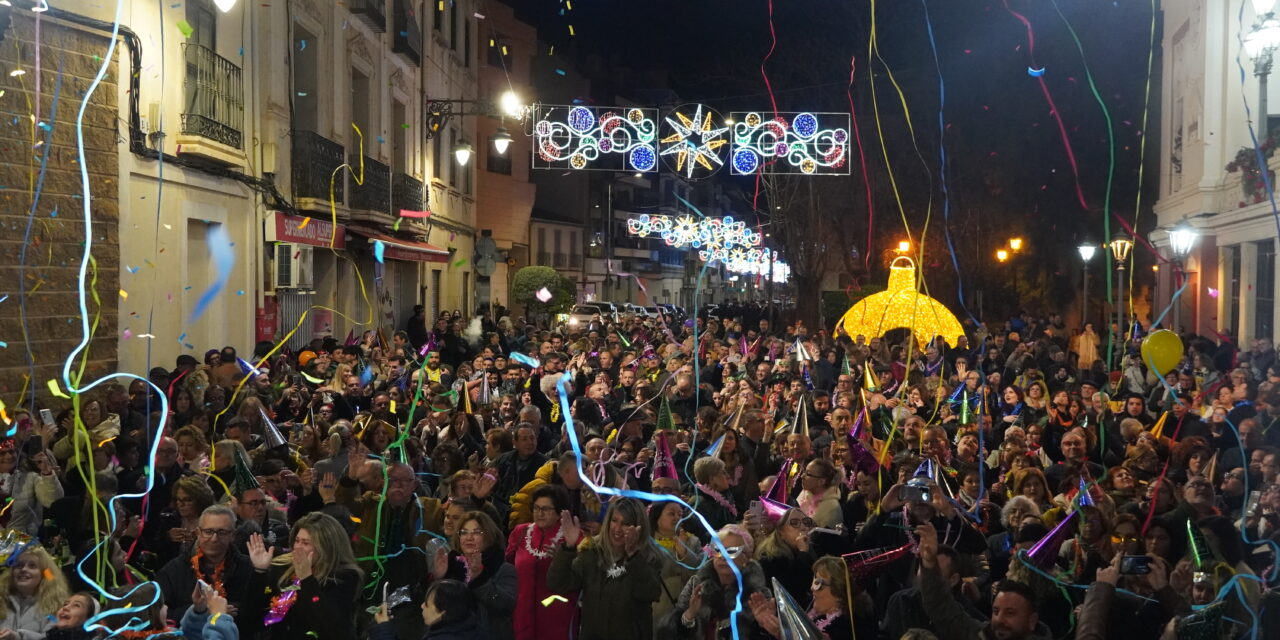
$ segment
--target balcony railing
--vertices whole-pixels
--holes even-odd
[[[390,168],[386,165],[366,156],[363,160],[363,184],[356,184],[353,177],[351,197],[348,204],[352,210],[366,210],[384,213],[389,213],[391,206],[391,177]],[[355,172],[359,173],[361,160],[359,156],[354,156],[349,159],[349,163]]]
[[[398,216],[400,210],[421,211],[428,210],[424,183],[410,175],[401,173],[397,173],[392,176],[391,211],[392,216]]]
[[[352,14],[376,33],[384,33],[386,29],[386,0],[348,0],[348,7]]]
[[[422,56],[423,38],[418,16],[414,13],[411,3],[407,0],[394,0],[394,33],[392,45],[392,51],[401,55],[416,65],[420,65]]]
[[[185,102],[181,118],[182,133],[204,137],[236,149],[242,149],[244,108],[243,97],[243,84],[239,67],[205,47],[194,43],[183,43],[182,48],[186,64],[185,89]]]
[[[345,152],[343,146],[314,132],[300,130],[295,132],[292,147],[292,177],[296,197],[329,200],[330,179],[334,170],[345,162]],[[337,202],[342,202],[344,198],[344,174],[340,173],[334,181],[334,197]]]
[[[582,267],[582,263],[583,257],[579,254],[571,254],[569,257],[569,268],[575,269],[579,269]]]
[[[564,268],[567,263],[567,255],[564,253],[558,252],[554,254],[554,262],[553,266],[557,268]]]
[[[550,266],[551,262],[551,253],[543,251],[537,253],[537,264],[540,266]]]

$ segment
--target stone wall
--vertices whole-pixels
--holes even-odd
[[[78,271],[85,236],[80,168],[77,158],[75,122],[78,110],[107,50],[109,36],[47,18],[41,19],[39,40],[40,74],[36,69],[35,19],[31,12],[13,9],[11,22],[0,37],[0,217],[0,296],[8,296],[0,305],[0,340],[8,344],[0,350],[0,398],[11,407],[28,405],[32,387],[38,404],[58,409],[70,403],[50,395],[47,380],[60,379],[63,361],[82,337],[77,295],[79,283]],[[116,46],[115,61],[125,61],[123,69],[114,63],[91,97],[83,119],[83,136],[89,176],[93,225],[92,253],[97,263],[96,289],[101,305],[88,300],[90,323],[99,311],[101,316],[87,353],[86,383],[116,369],[118,317],[122,304],[119,281],[118,139],[125,129],[117,97],[118,74],[127,72],[128,53],[122,41]],[[20,395],[28,375],[28,396]],[[44,161],[43,185],[36,188]],[[25,290],[25,331],[21,298]],[[35,144],[51,135],[50,144]],[[85,285],[93,279],[92,266]]]

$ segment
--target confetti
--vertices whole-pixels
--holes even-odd
[[[194,28],[185,20],[180,20],[175,24],[179,30],[185,38],[190,38],[194,32]]]
[[[556,602],[563,602],[567,603],[568,601],[565,597],[558,595],[552,595],[540,601],[545,608]]]
[[[56,397],[67,399],[71,398],[64,393],[58,385],[56,379],[48,379],[47,385],[51,393]]]
[[[300,46],[299,51],[303,51],[305,50],[307,46],[307,42],[305,39],[301,39],[300,42]]]
[[[375,240],[374,245],[374,255],[376,260],[380,263],[384,263],[385,245],[381,240]]]
[[[125,328],[122,333],[122,337],[125,339],[130,339],[133,335],[131,331],[132,330]]]
[[[126,300],[127,300],[129,295],[127,291],[123,289],[119,289],[119,295],[121,299]]]
[[[1042,77],[1045,72],[1045,68],[1035,69],[1028,66],[1027,71],[1028,75],[1032,77]]]
[[[242,290],[237,290],[236,295],[239,296],[243,296],[245,293],[245,291],[241,289]]]
[[[201,295],[194,308],[191,315],[192,320],[200,317],[207,308],[220,293],[228,281],[235,262],[235,257],[230,239],[224,225],[219,224],[210,226],[206,236],[206,242],[214,259],[217,275],[215,282]]]
[[[399,231],[400,226],[403,221],[403,218],[397,218],[394,224],[393,225],[393,231]]]
[[[416,211],[401,209],[400,212],[400,217],[405,218],[426,218],[434,214],[430,211]]]
[[[304,217],[303,221],[299,224],[299,230],[306,228],[309,224],[312,218],[308,217]]]
[[[535,293],[535,297],[542,303],[546,303],[552,299],[553,295],[547,287],[543,287]]]

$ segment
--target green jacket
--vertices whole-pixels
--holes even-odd
[[[615,578],[607,576],[600,551],[588,541],[579,549],[563,547],[557,551],[547,574],[547,585],[550,590],[558,593],[581,592],[581,626],[578,640],[652,640],[652,605],[660,596],[662,587],[658,571],[659,564],[647,553],[640,553],[625,562],[625,573]]]
[[[434,534],[443,535],[443,521],[444,507],[439,499],[417,496],[416,505],[411,501],[406,508],[396,509],[384,503],[379,492],[361,492],[357,483],[344,476],[340,481],[336,490],[335,501],[350,510],[357,525],[353,550],[361,569],[370,577],[381,579],[390,565],[396,565],[403,570],[399,580],[392,580],[395,587],[407,583],[403,581],[417,573],[418,579],[433,560],[425,557],[423,553]],[[384,555],[384,570],[380,573],[374,554]],[[374,541],[379,538],[379,520],[381,516],[380,543],[375,547]]]

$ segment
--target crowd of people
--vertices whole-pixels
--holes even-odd
[[[899,330],[884,336],[851,336],[769,323],[768,308],[721,307],[716,315],[597,318],[568,326],[497,315],[423,317],[420,307],[403,331],[321,338],[293,351],[262,342],[247,359],[230,346],[149,371],[149,380],[105,386],[46,410],[10,409],[11,431],[0,444],[0,560],[0,639],[140,637],[405,640],[471,638],[534,640],[981,638],[1275,638],[1280,628],[1276,560],[1280,513],[1280,362],[1267,340],[1240,351],[1229,339],[1187,337],[1184,361],[1161,377],[1138,358],[1141,337],[1110,346],[1088,327],[1070,332],[1056,315],[971,327],[957,345]]]

